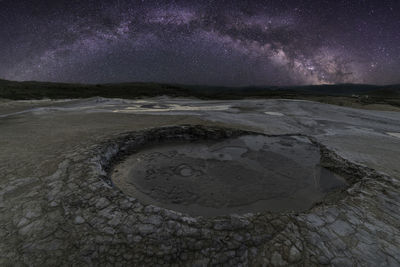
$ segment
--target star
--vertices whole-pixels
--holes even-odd
[[[342,1],[255,1],[251,2],[237,1],[179,1],[134,1],[120,0],[114,3],[107,1],[73,1],[57,0],[49,1],[16,1],[2,1],[0,12],[0,37],[0,78],[15,80],[30,80],[89,83],[133,81],[179,83],[234,86],[247,85],[290,85],[359,82],[382,84],[400,83],[399,67],[400,63],[400,38],[398,33],[400,6],[399,1]],[[375,76],[369,75],[373,69]]]

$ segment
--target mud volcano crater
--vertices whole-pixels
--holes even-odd
[[[324,167],[323,152],[318,144],[305,136],[297,135],[268,135],[232,129],[198,126],[175,126],[148,130],[129,134],[121,138],[110,147],[110,157],[107,178],[116,187],[127,195],[136,198],[144,204],[150,204],[196,216],[207,217],[230,214],[240,214],[269,211],[273,212],[300,211],[308,209],[328,195],[347,186],[348,182],[343,177],[332,171],[334,164],[330,164],[329,168]]]

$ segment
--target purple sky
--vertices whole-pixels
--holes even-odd
[[[0,0],[0,78],[15,80],[30,80],[93,83],[139,81],[233,86],[252,85],[284,85],[342,83],[362,83],[383,84],[400,83],[400,1],[337,0],[237,1],[216,0],[212,1],[79,1],[75,0],[31,1],[18,1]]]

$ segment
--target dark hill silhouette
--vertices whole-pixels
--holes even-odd
[[[174,97],[195,97],[203,99],[232,99],[255,98],[280,98],[309,99],[323,102],[327,99],[335,99],[344,98],[364,104],[388,104],[396,106],[400,106],[400,85],[385,85],[385,86],[362,84],[311,85],[307,86],[257,86],[235,87],[209,86],[154,83],[132,82],[133,83],[85,84],[59,83],[30,81],[22,82],[3,80],[0,79],[0,98],[16,100],[29,99],[41,99],[46,98],[55,99],[95,97],[96,96],[114,98],[132,98],[151,97],[163,95]],[[334,100],[326,102],[336,104]]]

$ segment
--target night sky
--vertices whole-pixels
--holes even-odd
[[[138,81],[234,86],[253,85],[287,85],[345,83],[360,83],[387,84],[400,83],[400,0],[313,0],[227,1],[221,0],[199,1],[135,1],[117,0],[113,1],[41,0],[0,0],[0,78],[12,80],[31,80],[61,82],[102,83]]]

